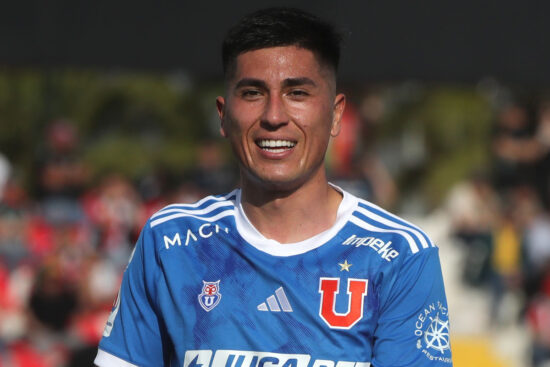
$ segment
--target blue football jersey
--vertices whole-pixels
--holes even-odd
[[[241,190],[236,190],[224,196],[210,196],[191,205],[171,205],[154,214],[144,227],[125,272],[119,294],[105,328],[95,363],[102,367],[128,366],[155,367],[351,367],[451,366],[448,312],[437,248],[421,229],[345,191],[333,227],[302,242],[285,244],[264,237],[248,220],[241,206]]]

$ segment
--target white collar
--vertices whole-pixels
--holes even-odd
[[[264,237],[252,224],[247,217],[242,207],[241,198],[241,190],[237,190],[235,219],[237,229],[241,236],[251,245],[261,251],[271,255],[284,257],[301,254],[322,246],[337,234],[347,222],[357,205],[358,201],[356,197],[337,186],[330,185],[343,194],[343,198],[339,206],[335,223],[332,227],[314,236],[299,242],[283,244],[275,240]]]

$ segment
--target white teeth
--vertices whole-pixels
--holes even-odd
[[[286,140],[259,140],[258,145],[262,148],[290,148],[295,146],[296,144],[295,142]]]

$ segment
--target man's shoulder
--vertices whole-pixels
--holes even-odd
[[[177,204],[171,204],[166,206],[155,213],[150,217],[146,225],[150,229],[154,231],[159,228],[177,226],[187,226],[195,224],[212,223],[228,216],[233,216],[235,212],[235,203],[238,190],[235,190],[229,193],[218,195],[213,195],[207,196],[193,203]]]
[[[347,244],[358,246],[366,246],[384,249],[391,248],[403,255],[414,255],[436,246],[424,230],[409,221],[378,206],[366,200],[357,198],[357,204],[349,221],[355,225],[356,231],[345,240]]]
[[[141,234],[141,241],[147,248],[154,248],[158,251],[170,249],[177,245],[181,246],[207,239],[216,235],[223,235],[233,231],[234,223],[235,205],[237,189],[227,194],[207,196],[193,203],[177,204],[170,204],[159,210],[150,217],[144,227]]]

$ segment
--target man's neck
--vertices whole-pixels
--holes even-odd
[[[250,221],[258,231],[267,238],[275,240],[281,243],[294,243],[307,239],[328,229],[335,223],[338,209],[342,199],[342,194],[328,184],[325,177],[317,181],[312,180],[293,190],[269,190],[259,185],[243,183],[241,200],[243,209]]]

